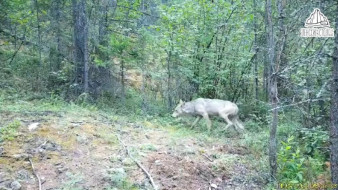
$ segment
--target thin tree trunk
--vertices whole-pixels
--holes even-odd
[[[37,22],[38,38],[38,45],[39,59],[39,63],[40,69],[42,65],[41,54],[41,31],[40,26],[39,11],[39,7],[38,2],[39,1],[35,0],[36,14]]]
[[[40,26],[39,11],[39,7],[38,2],[39,1],[35,0],[34,1],[36,12],[37,25],[38,37],[38,46],[39,62],[39,66],[36,73],[35,90],[38,91],[39,91],[40,85],[40,74],[42,70],[42,64],[41,47],[41,33]]]
[[[100,7],[99,11],[100,15],[99,22],[99,42],[101,45],[105,45],[106,37],[108,26],[108,3],[104,1],[103,0],[102,5],[99,5]]]
[[[141,65],[142,77],[141,91],[142,97],[142,108],[143,114],[146,114],[147,112],[147,100],[145,88],[146,83],[145,79],[146,75],[145,65],[143,64],[139,64]]]
[[[270,78],[269,87],[269,96],[273,111],[272,112],[272,121],[270,130],[269,149],[269,162],[271,171],[271,175],[272,179],[276,179],[277,169],[277,142],[276,135],[278,122],[278,118],[277,101],[278,101],[277,96],[277,82],[275,72],[274,51],[274,41],[273,30],[272,15],[271,0],[267,0],[266,3],[267,20],[268,36],[268,43],[269,69],[269,74]]]
[[[121,58],[120,70],[121,74],[121,75],[122,93],[121,91],[122,101],[124,105],[125,103],[125,84],[124,80],[125,76],[124,70],[125,72],[125,63],[123,59],[123,55]],[[128,9],[128,10],[125,15],[125,20],[128,20],[131,8],[130,6]],[[127,21],[124,26],[126,27],[124,28],[129,28],[129,25]],[[129,34],[128,29],[125,33],[125,36],[129,36]],[[124,49],[121,53],[122,56],[123,54]]]
[[[269,34],[268,21],[268,17],[267,6],[266,8],[264,21],[265,23],[265,31],[266,47],[264,50],[264,62],[263,79],[263,83],[264,97],[267,102],[269,99],[269,61],[269,50],[268,46],[269,42],[269,37],[268,32]],[[266,7],[267,5],[267,0],[265,0],[266,2]]]
[[[254,61],[254,72],[255,80],[254,84],[255,88],[255,99],[258,100],[258,67],[258,61],[257,57],[258,51],[257,32],[257,24],[256,7],[257,7],[256,0],[253,0],[253,8],[254,14],[253,12],[254,18],[253,20],[254,24]],[[257,104],[257,101],[256,102]]]
[[[171,109],[172,107],[172,98],[171,93],[172,89],[171,84],[171,77],[172,79],[171,73],[171,69],[170,65],[171,59],[171,50],[170,50],[166,53],[168,54],[167,61],[167,70],[168,74],[167,83],[167,87],[168,103],[168,109]]]
[[[82,88],[80,92],[82,93],[83,92],[88,93],[89,91],[89,81],[88,72],[89,68],[88,53],[88,25],[86,13],[86,0],[82,0],[79,2],[76,0],[72,0],[73,8],[74,30],[74,58],[76,65],[76,75],[75,82],[80,85],[81,85]],[[77,90],[76,94],[79,94],[79,91]]]
[[[60,25],[61,13],[61,0],[56,0],[56,13],[55,17],[57,30],[56,28],[56,35],[57,51],[57,56],[56,69],[57,71],[61,69],[61,29]]]
[[[121,63],[120,69],[121,79],[122,90],[121,94],[123,103],[125,103],[125,78],[124,69],[125,71],[124,65],[124,61],[122,58]]]
[[[330,139],[331,144],[330,147],[331,152],[330,154],[332,183],[334,184],[338,184],[338,15],[338,6],[337,4],[336,11],[336,17],[335,21],[336,21],[335,27],[336,25],[335,34],[335,44],[333,56],[333,73],[332,94],[331,118]]]

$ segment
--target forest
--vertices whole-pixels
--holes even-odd
[[[338,0],[167,0],[0,0],[0,190],[84,190],[88,189],[117,190],[217,190],[238,189],[242,190],[281,189],[338,189]]]

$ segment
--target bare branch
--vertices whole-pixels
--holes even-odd
[[[35,168],[31,159],[30,157],[29,160],[29,161],[31,165],[33,172],[33,174],[37,177],[39,185],[39,190],[42,190],[41,179],[40,178],[36,172]]]
[[[331,99],[329,98],[325,98],[323,99],[310,99],[302,101],[292,104],[281,106],[271,109],[268,111],[272,111],[274,110],[283,108],[288,107],[294,106],[310,102],[324,101],[328,101]]]
[[[133,157],[130,153],[128,146],[127,147],[121,139],[120,139],[119,135],[116,135],[119,141],[122,145],[124,149],[125,149],[128,156],[136,163],[138,167],[140,167],[147,176],[155,190],[157,190],[157,186],[155,184],[153,179],[151,175],[145,168],[145,167],[134,158]]]

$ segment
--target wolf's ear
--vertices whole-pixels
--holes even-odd
[[[178,103],[183,104],[184,103],[180,98],[180,102]]]

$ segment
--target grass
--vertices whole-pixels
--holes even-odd
[[[62,185],[61,189],[59,190],[82,190],[82,188],[78,187],[78,184],[82,182],[84,178],[81,174],[75,174],[68,172],[66,174],[68,178],[68,180],[63,182]]]
[[[185,123],[172,118],[168,115],[162,117],[156,116],[147,116],[138,114],[121,112],[117,109],[106,107],[101,108],[94,105],[84,103],[80,104],[70,103],[57,98],[42,99],[29,101],[21,100],[9,100],[0,95],[0,112],[8,112],[34,114],[40,112],[54,112],[60,114],[72,115],[73,118],[91,116],[101,116],[113,123],[112,127],[120,129],[129,123],[140,125],[146,130],[162,130],[166,131],[168,136],[167,143],[175,150],[180,151],[176,145],[184,143],[185,140],[195,142],[201,147],[213,143],[238,145],[248,147],[253,153],[242,158],[241,162],[246,162],[252,167],[260,170],[264,173],[268,172],[267,151],[267,146],[269,134],[267,128],[262,127],[257,131],[248,130],[239,138],[233,129],[223,130],[225,123],[213,119],[213,126],[210,133],[209,133],[203,120],[192,130],[188,124],[193,121]],[[110,173],[111,185],[110,189],[138,189],[122,171],[115,171]],[[230,155],[216,154],[214,158],[220,160],[220,165],[213,168],[217,171],[221,165],[231,170],[230,166],[238,161],[239,157]],[[95,132],[102,138],[111,145],[115,145],[119,144],[113,131],[103,131],[99,128],[94,128]],[[63,189],[76,189],[78,184],[81,183],[82,176],[70,174],[69,179],[63,185]],[[155,143],[154,144],[148,143],[140,146],[140,150],[134,152],[134,156],[142,158],[138,154],[156,151],[158,149]],[[9,129],[14,129],[6,132],[6,136],[15,138],[15,131],[17,123],[9,126]],[[195,152],[200,150],[197,149],[187,150],[183,153]],[[86,132],[91,134],[91,127]],[[70,139],[72,143],[77,139]],[[71,146],[71,143],[63,146]],[[126,160],[124,164],[128,164]]]
[[[106,189],[113,190],[117,190],[121,189],[126,190],[138,190],[139,188],[131,182],[128,178],[127,172],[123,169],[125,168],[113,168],[115,169],[110,169],[108,173],[109,173],[109,177],[111,185],[112,186]]]
[[[0,142],[2,142],[6,140],[14,140],[18,133],[18,129],[21,125],[21,124],[18,120],[14,120],[14,121],[5,126],[0,128]]]

